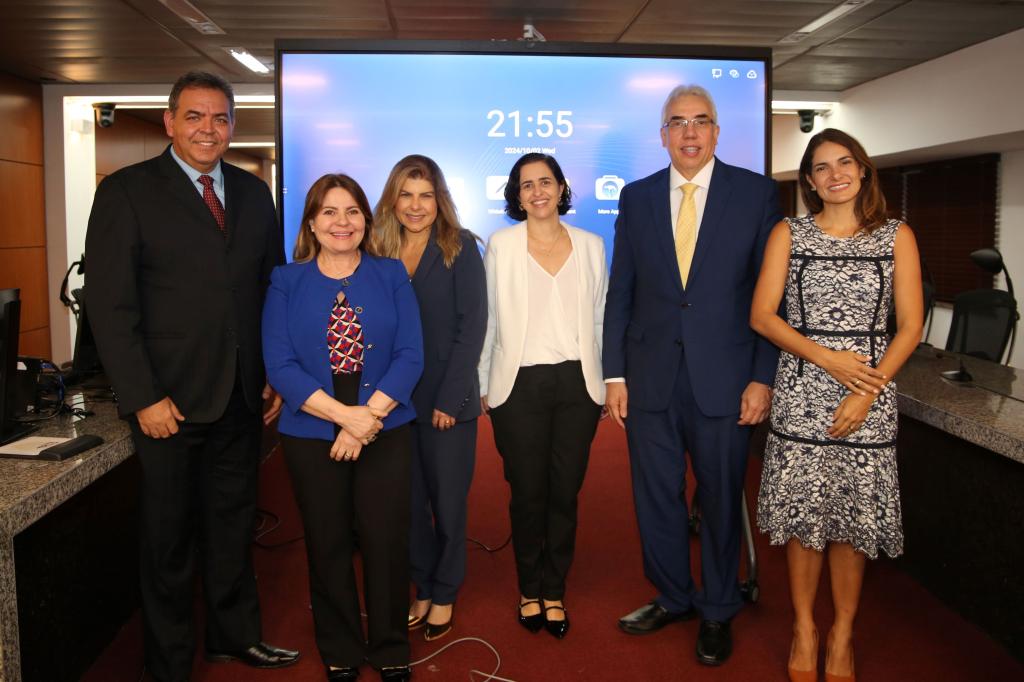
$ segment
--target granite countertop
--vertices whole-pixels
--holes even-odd
[[[133,454],[134,450],[128,425],[117,417],[115,404],[109,401],[93,401],[79,393],[68,396],[72,405],[94,412],[93,416],[82,418],[65,416],[42,422],[39,429],[30,436],[62,436],[71,437],[92,433],[104,439],[103,444],[61,462],[0,458],[0,537],[11,537],[24,529],[74,495]]]
[[[962,356],[922,345],[909,359],[896,378],[900,413],[1024,464],[1024,371],[973,357],[962,357],[965,367],[975,380],[967,383],[951,382],[941,376],[941,372],[958,368]]]

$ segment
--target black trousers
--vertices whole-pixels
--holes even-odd
[[[429,599],[440,605],[453,604],[465,577],[466,552],[467,498],[474,471],[477,423],[475,419],[457,423],[450,429],[442,431],[434,428],[429,421],[413,423],[412,494],[410,550],[412,573],[418,599]]]
[[[524,597],[558,600],[564,597],[566,577],[573,559],[577,518],[577,496],[582,485],[601,409],[587,393],[581,366],[578,361],[520,368],[508,401],[490,411],[498,450],[503,459],[505,477],[511,488],[510,517],[520,592]]]
[[[376,668],[407,665],[410,657],[407,622],[409,567],[410,471],[410,426],[405,425],[381,432],[373,443],[362,448],[359,458],[353,462],[335,461],[329,457],[331,441],[281,436],[282,445],[305,530],[312,608],[318,648],[326,666],[357,667],[366,661]],[[335,397],[347,404],[356,404],[360,374],[335,375]],[[358,533],[362,565],[367,628],[364,636],[353,558],[354,532]]]
[[[233,652],[243,650],[261,640],[260,612],[251,555],[260,449],[261,418],[248,408],[240,385],[237,381],[224,415],[211,424],[181,423],[177,434],[164,440],[146,437],[134,419],[130,423],[142,471],[140,565],[146,667],[154,678],[164,681],[187,680],[191,672],[195,646],[192,619],[194,577],[197,552],[200,559],[206,609],[205,645],[208,650]]]

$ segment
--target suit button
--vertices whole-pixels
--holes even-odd
[[[682,346],[683,344],[683,343],[682,339],[678,339],[678,338],[673,342],[678,346]]]
[[[370,384],[368,383],[364,383],[363,386],[365,388],[369,388],[370,386]]]
[[[690,304],[688,303],[682,303],[681,302],[680,307],[685,309],[686,308],[690,307]]]
[[[374,348],[374,344],[372,343],[370,343],[366,345],[366,349],[369,350],[373,349]]]
[[[360,306],[358,306],[354,309],[357,314],[361,314],[363,312],[363,308]]]

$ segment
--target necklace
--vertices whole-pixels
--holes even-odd
[[[354,264],[350,267],[346,264],[339,268],[328,262],[322,255],[318,256],[317,261],[320,271],[326,276],[331,279],[340,279],[343,286],[348,286],[350,283],[349,279],[355,272],[358,268],[361,262],[361,253],[357,250]]]
[[[566,231],[560,226],[558,234],[545,251],[543,248],[535,248],[542,256],[549,256],[553,249],[560,241],[562,236]],[[528,237],[534,240],[535,243],[543,246],[543,242],[535,236],[530,234],[528,230]]]

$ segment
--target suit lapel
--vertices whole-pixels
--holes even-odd
[[[732,189],[727,166],[716,158],[709,187],[707,200],[701,222],[690,271],[687,281],[692,282],[699,273],[700,266],[710,248],[711,244],[722,230],[720,224],[724,217]]]
[[[671,203],[669,181],[670,175],[667,167],[649,188],[652,193],[650,204],[654,213],[653,230],[653,242],[661,256],[665,268],[678,291],[682,293],[682,287],[678,264],[675,253],[674,228],[671,212]]]
[[[167,187],[182,206],[195,216],[196,224],[219,233],[219,228],[213,215],[204,202],[198,190],[192,186],[192,182],[171,155],[169,145],[163,155],[159,157],[161,172],[167,180]],[[226,184],[226,194],[230,191]]]
[[[239,208],[242,197],[242,190],[235,168],[221,160],[221,167],[224,179],[225,192],[225,228],[227,240],[229,244],[234,240],[239,224]],[[214,219],[214,226],[219,228]]]
[[[424,251],[413,275],[412,279],[416,284],[425,281],[429,272],[442,254],[441,250],[433,234],[432,234],[425,247]]]

